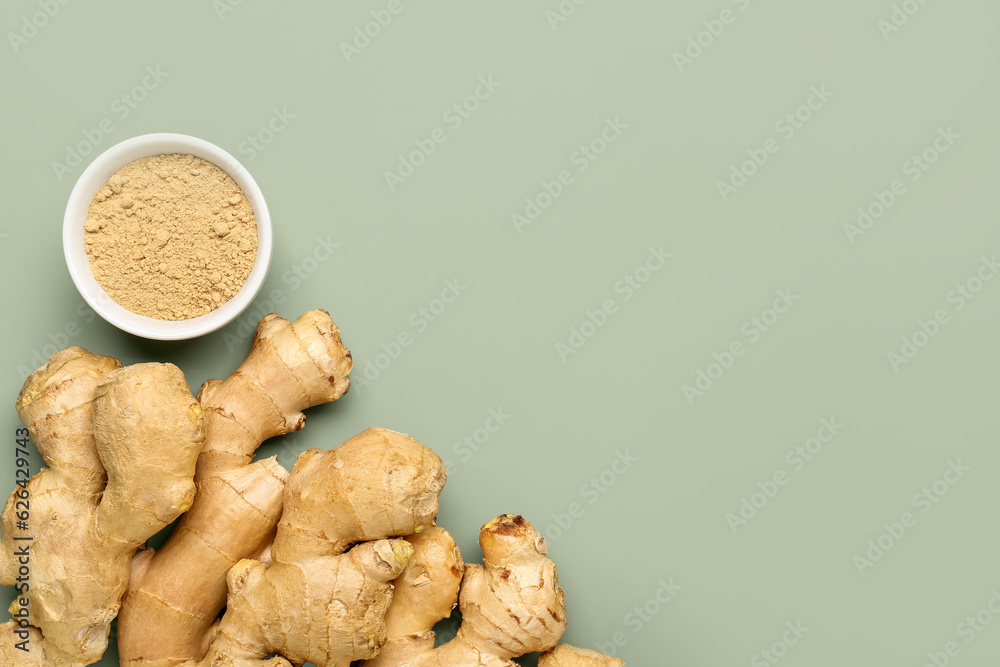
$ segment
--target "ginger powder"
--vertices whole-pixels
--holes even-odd
[[[239,186],[218,166],[192,155],[169,154],[142,158],[126,165],[111,177],[92,200],[85,225],[85,246],[94,277],[113,300],[134,313],[164,320],[183,320],[205,314],[224,304],[240,290],[253,267],[257,250],[256,222],[251,205]]]

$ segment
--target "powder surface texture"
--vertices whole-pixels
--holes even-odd
[[[233,297],[245,282],[253,266],[257,250],[256,220],[249,201],[236,183],[216,165],[191,155],[169,154],[143,158],[130,163],[115,173],[92,199],[84,231],[86,248],[94,277],[113,300],[132,312],[163,320],[184,320],[211,312]]]

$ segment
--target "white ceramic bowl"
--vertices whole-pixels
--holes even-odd
[[[69,271],[74,283],[85,300],[101,317],[118,328],[141,337],[159,340],[176,340],[189,339],[215,331],[235,319],[253,300],[264,283],[270,263],[272,250],[272,226],[265,200],[258,186],[246,168],[228,152],[209,142],[187,135],[168,133],[157,133],[134,137],[111,147],[96,158],[82,173],[71,192],[64,217],[63,238],[64,253]],[[84,227],[92,199],[111,176],[128,163],[144,157],[174,153],[191,154],[214,164],[227,173],[243,191],[253,209],[257,224],[258,246],[255,262],[246,281],[238,293],[217,309],[195,318],[177,321],[162,320],[133,313],[112,300],[93,275],[85,248]]]

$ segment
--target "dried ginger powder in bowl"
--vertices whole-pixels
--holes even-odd
[[[248,199],[232,178],[216,165],[191,155],[170,154],[147,157],[131,162],[114,174],[92,200],[85,226],[85,246],[94,277],[113,300],[134,313],[162,320],[183,320],[205,314],[224,304],[240,290],[255,263],[257,248],[256,220]]]

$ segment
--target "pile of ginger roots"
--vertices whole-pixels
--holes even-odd
[[[370,428],[328,451],[313,449],[300,453],[290,473],[273,458],[252,460],[263,440],[303,428],[305,408],[339,399],[348,389],[352,359],[328,313],[314,309],[292,322],[272,314],[260,321],[247,359],[226,380],[208,380],[194,398],[179,368],[167,363],[141,363],[123,367],[118,360],[74,347],[58,352],[26,379],[16,409],[47,467],[19,483],[0,516],[0,584],[16,588],[11,620],[0,626],[0,665],[78,667],[99,662],[107,647],[111,623],[116,617],[120,664],[126,667],[288,667],[310,662],[320,667],[514,666],[513,658],[540,651],[539,667],[624,666],[620,660],[558,642],[566,627],[564,596],[541,534],[520,516],[500,515],[481,528],[482,565],[464,564],[452,536],[435,524],[446,473],[439,456],[410,436],[381,428]],[[436,647],[433,626],[458,605],[462,620],[454,638]],[[180,517],[171,535],[157,552],[146,545],[147,540]]]

